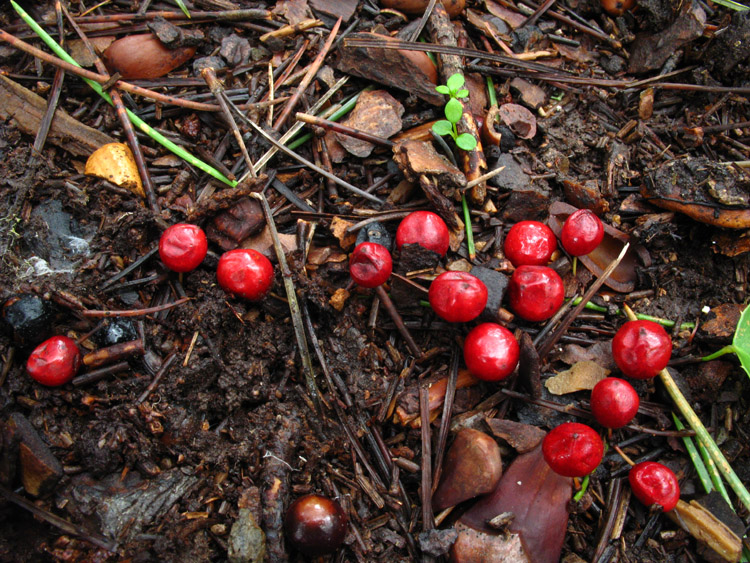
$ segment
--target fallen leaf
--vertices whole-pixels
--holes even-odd
[[[548,379],[545,383],[545,387],[554,395],[561,395],[584,390],[591,390],[598,382],[607,377],[610,371],[604,368],[597,363],[592,361],[582,361],[575,364],[568,370],[561,372],[555,376]]]
[[[347,229],[354,224],[337,216],[332,219],[330,229],[333,235],[337,238],[342,249],[347,250],[352,247],[353,247],[356,241],[356,234],[347,232]]]
[[[375,136],[387,139],[401,130],[402,125],[401,118],[404,112],[404,107],[392,96],[384,90],[378,90],[362,93],[358,99],[355,107],[351,114],[342,124],[349,127],[360,130]],[[349,153],[359,157],[368,157],[376,145],[341,133],[336,133],[336,138]]]

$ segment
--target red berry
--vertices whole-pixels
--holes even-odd
[[[590,253],[599,246],[603,239],[604,233],[603,225],[600,219],[589,209],[579,209],[569,216],[564,223],[561,232],[561,243],[565,250],[572,256],[579,256],[586,255]]]
[[[272,264],[264,255],[252,249],[235,249],[222,254],[217,269],[217,277],[219,285],[226,291],[252,301],[260,300],[267,294],[273,282],[274,273]]]
[[[442,218],[436,214],[428,211],[415,211],[404,218],[399,225],[396,234],[396,245],[399,251],[404,244],[418,244],[425,248],[433,251],[442,256],[448,251],[450,239],[448,229]]]
[[[381,285],[390,277],[392,270],[392,259],[388,250],[383,246],[379,244],[370,242],[365,242],[358,245],[354,250],[350,258],[349,268],[351,277],[358,285],[368,288],[373,288]]]
[[[476,277],[468,273],[456,271],[449,271],[441,274],[433,281],[429,289],[428,298],[431,306],[438,316],[449,322],[467,322],[473,320],[481,314],[487,302],[488,296],[488,290],[484,283]]]
[[[485,381],[499,381],[509,376],[514,371],[519,359],[520,352],[518,342],[510,331],[503,326],[493,323],[483,323],[471,330],[465,339],[464,348],[464,360],[470,372],[476,377]]]
[[[339,504],[335,501],[323,496],[311,494],[299,498],[292,503],[287,510],[284,522],[285,533],[288,540],[296,549],[308,556],[318,556],[333,552],[342,544],[345,537],[347,526],[347,516]]]
[[[647,461],[634,465],[629,471],[629,481],[633,493],[645,506],[659,505],[665,513],[671,510],[678,504],[680,496],[680,490],[677,478],[673,471],[659,462]]]
[[[553,471],[563,476],[570,477],[583,477],[594,471],[603,459],[604,449],[603,441],[594,429],[586,425],[574,422],[568,422],[559,425],[547,434],[542,443],[542,452],[545,460]]]
[[[33,350],[27,361],[26,368],[27,372],[35,381],[48,386],[59,386],[68,382],[76,375],[81,363],[81,354],[75,341],[66,336],[54,336],[45,341]]]
[[[207,239],[203,230],[197,226],[189,224],[180,223],[171,226],[162,233],[159,243],[159,250],[160,258],[168,269],[178,272],[189,272],[199,266],[207,254]]]
[[[508,292],[510,308],[520,317],[529,321],[541,321],[546,320],[553,316],[562,305],[564,298],[564,288],[562,280],[558,274],[551,268],[544,266],[525,265],[517,268],[512,275],[509,283]]]
[[[615,429],[624,426],[630,422],[637,412],[640,403],[638,395],[634,388],[625,380],[613,377],[608,377],[598,382],[592,390],[590,403],[592,413],[597,421],[604,427]]]
[[[654,322],[646,320],[627,321],[615,335],[612,342],[612,353],[616,364],[625,375],[638,379],[648,379],[654,377],[667,366],[672,352],[672,341],[662,326]]]
[[[504,243],[504,253],[506,257],[516,267],[523,265],[546,265],[557,247],[556,239],[552,230],[546,225],[537,221],[522,221],[513,225],[507,234]]]

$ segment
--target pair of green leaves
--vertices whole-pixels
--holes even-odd
[[[457,73],[449,77],[445,85],[437,85],[436,92],[451,96],[444,109],[446,119],[437,121],[433,124],[432,129],[435,133],[442,136],[449,135],[453,138],[457,146],[462,149],[468,151],[473,150],[477,145],[477,141],[475,137],[468,133],[458,134],[456,125],[461,119],[463,112],[463,107],[459,99],[468,97],[469,91],[463,87],[465,82],[463,75]]]

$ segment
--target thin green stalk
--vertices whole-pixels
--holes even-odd
[[[466,195],[462,195],[462,204],[463,214],[466,232],[466,238],[468,251],[470,259],[474,260],[476,255],[475,244],[474,245],[473,233],[470,214],[468,206],[465,196]]]
[[[175,2],[185,15],[187,18],[191,18],[191,16],[186,6],[183,1],[184,0],[175,0]]]
[[[670,328],[674,327],[676,321],[669,320],[645,314],[635,313],[637,320],[648,320],[659,324],[665,327]],[[590,302],[586,302],[585,308],[597,312],[606,313],[610,310],[605,307],[600,306]],[[691,322],[687,322],[680,325],[680,330],[690,330],[694,328],[695,324]],[[615,313],[622,316],[624,313],[621,309],[617,308]],[[582,298],[576,298],[573,304],[578,305]]]
[[[580,501],[586,493],[589,483],[590,479],[590,475],[586,475],[582,481],[580,490],[573,496],[573,500],[576,502]]]
[[[709,475],[717,491],[721,494],[731,508],[732,504],[729,495],[716,465],[704,445],[698,440],[697,446]]]
[[[690,436],[684,436],[682,439],[700,480],[706,493],[709,493],[713,490],[712,479],[706,467],[695,444]],[[683,430],[685,427],[675,413],[671,413],[677,430]]]
[[[233,188],[238,183],[230,180],[220,172],[206,163],[200,160],[153,129],[130,110],[126,110],[128,116],[132,123],[144,133],[166,148],[192,165]],[[47,34],[15,1],[11,0],[11,4],[19,15],[58,57],[70,63],[80,67],[78,63]],[[112,106],[112,101],[110,97],[97,82],[83,78],[88,85]]]
[[[736,349],[734,345],[730,344],[725,346],[716,352],[701,358],[702,361],[710,361],[727,354],[736,353]]]
[[[494,83],[491,76],[486,76],[486,86],[488,97],[490,107],[497,105],[497,99],[494,87]]]
[[[730,9],[737,11],[745,11],[750,10],[750,7],[739,3],[732,0],[714,0],[716,4],[718,4]]]
[[[689,425],[696,433],[698,439],[707,450],[711,458],[716,464],[722,475],[746,508],[750,511],[750,494],[733,469],[684,396],[668,371],[665,369],[660,372],[659,377],[678,409]],[[625,304],[624,308],[629,320],[637,320],[636,314]]]

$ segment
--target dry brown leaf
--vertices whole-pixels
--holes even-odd
[[[347,250],[352,247],[353,247],[356,241],[356,235],[352,233],[348,233],[346,230],[354,224],[337,216],[332,219],[330,229],[333,235],[337,238],[342,249]]]
[[[117,143],[107,143],[91,154],[86,163],[85,174],[102,178],[120,187],[127,189],[145,199],[145,193],[133,154],[127,144]]]
[[[547,380],[545,383],[546,388],[554,395],[561,395],[584,390],[591,390],[598,382],[607,377],[610,371],[604,368],[595,362],[586,360],[576,363],[568,370],[566,370]]]
[[[338,288],[334,293],[329,300],[329,304],[337,311],[342,311],[348,298],[349,298],[350,294],[347,290],[343,288]]]

